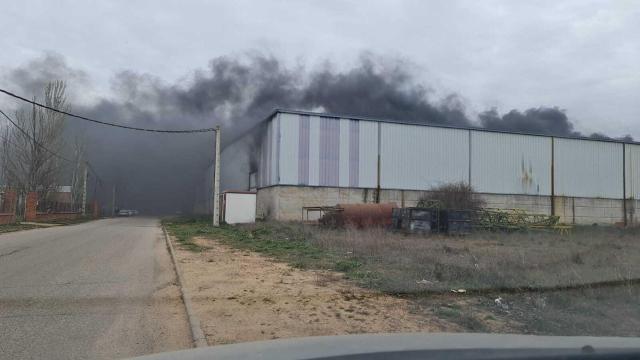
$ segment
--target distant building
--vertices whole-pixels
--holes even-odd
[[[257,216],[280,220],[300,220],[303,206],[335,205],[339,203],[394,202],[400,206],[413,206],[424,192],[438,185],[454,182],[468,182],[491,208],[521,208],[535,213],[560,215],[562,222],[582,224],[601,223],[633,222],[639,220],[635,210],[640,193],[640,144],[612,141],[510,133],[471,128],[463,128],[403,123],[402,119],[386,120],[284,110],[276,110],[253,131],[225,147],[222,156],[222,188],[228,190],[257,189]],[[210,187],[204,192],[210,194]]]
[[[60,203],[65,203],[69,204],[73,203],[72,188],[71,186],[57,186],[54,191],[49,194],[49,200]]]

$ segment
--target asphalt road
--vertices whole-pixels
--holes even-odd
[[[119,358],[162,352],[191,347],[190,333],[184,308],[180,298],[175,275],[158,220],[151,218],[134,217],[100,220],[77,225],[25,231],[0,235],[0,359],[52,359]]]

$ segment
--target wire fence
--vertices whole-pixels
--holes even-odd
[[[8,213],[9,211],[8,201],[6,200],[6,196],[5,192],[1,192],[0,190],[0,213]]]
[[[39,200],[36,209],[37,213],[78,213],[82,211],[82,203],[74,203],[43,200]]]

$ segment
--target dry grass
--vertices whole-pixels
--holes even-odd
[[[0,225],[0,234],[12,232],[25,230],[29,230],[37,227],[36,225],[28,224],[13,223],[9,224],[4,224]]]
[[[536,232],[526,233],[500,233],[480,232],[464,237],[428,236],[407,236],[378,229],[358,230],[354,229],[334,230],[317,228],[310,232],[309,241],[320,248],[343,254],[346,259],[358,264],[358,273],[370,275],[367,281],[369,285],[384,291],[408,293],[430,291],[444,291],[461,288],[470,290],[565,287],[640,278],[640,266],[637,261],[640,257],[640,244],[637,240],[637,231],[611,228],[597,228],[588,227],[576,229],[573,234],[563,236],[553,233]]]
[[[463,237],[405,235],[380,229],[330,229],[293,223],[259,223],[248,226],[213,228],[204,220],[164,222],[183,245],[191,244],[194,237],[209,237],[235,248],[258,253],[289,264],[298,269],[335,270],[361,286],[394,294],[408,301],[413,313],[431,321],[435,318],[454,323],[466,331],[508,332],[562,335],[640,335],[640,285],[636,279],[640,278],[640,229],[619,229],[611,227],[578,227],[569,235],[540,232],[517,232],[511,233],[479,232]],[[320,289],[336,284],[335,273],[328,271],[314,271],[308,282]],[[465,293],[452,293],[451,289],[466,289]],[[503,299],[499,307],[494,300],[498,298]],[[198,251],[210,251],[199,246]],[[615,286],[605,282],[616,282]]]

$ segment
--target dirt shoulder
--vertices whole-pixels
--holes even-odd
[[[59,226],[74,225],[91,221],[100,220],[90,217],[82,217],[75,219],[65,219],[49,221],[45,223],[29,222],[19,222],[7,224],[0,224],[0,235],[6,233],[35,229],[48,227],[53,226]]]
[[[339,273],[321,270],[300,270],[249,251],[237,250],[212,239],[196,238],[194,242],[203,249],[199,252],[193,252],[174,240],[177,259],[184,275],[186,287],[191,294],[195,312],[199,318],[209,345],[292,337],[360,333],[437,331],[460,331],[460,326],[435,317],[415,314],[409,301],[354,286]]]
[[[288,223],[263,223],[246,226],[211,227],[208,222],[197,219],[177,219],[163,222],[175,237],[181,263],[211,344],[295,336],[373,332],[418,331],[452,331],[559,335],[638,336],[640,327],[640,285],[634,278],[638,271],[637,229],[621,230],[613,228],[578,229],[568,237],[545,233],[480,233],[463,238],[407,236],[381,230],[330,229],[310,228]]]

